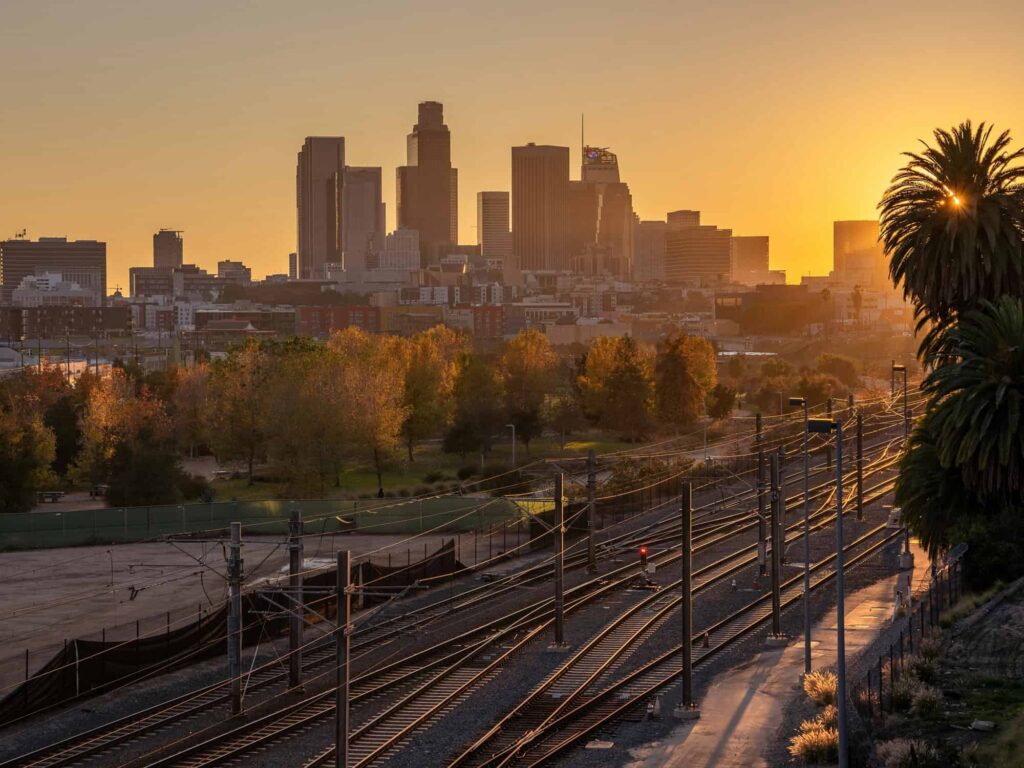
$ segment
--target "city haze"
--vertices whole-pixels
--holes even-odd
[[[189,260],[210,268],[223,258],[245,261],[257,275],[288,272],[288,253],[295,250],[295,154],[305,136],[344,135],[348,164],[381,167],[389,230],[395,226],[395,168],[406,163],[406,136],[416,119],[417,102],[442,101],[452,136],[452,165],[459,168],[459,240],[476,243],[476,192],[510,189],[510,147],[533,142],[573,147],[572,174],[577,178],[581,112],[586,114],[586,142],[614,150],[641,220],[663,218],[666,212],[686,207],[738,235],[770,235],[773,268],[787,269],[790,283],[810,272],[826,272],[832,260],[832,220],[871,218],[903,150],[937,126],[978,115],[1000,126],[1024,123],[1024,106],[1005,95],[1014,92],[1023,68],[1017,37],[1024,11],[1007,1],[973,9],[1002,19],[975,32],[964,22],[962,6],[949,3],[867,4],[841,8],[801,2],[767,8],[749,4],[646,3],[641,7],[578,8],[528,2],[486,10],[463,3],[307,4],[298,9],[273,4],[121,3],[5,2],[6,41],[0,52],[0,83],[8,113],[0,126],[5,161],[0,199],[0,234],[104,239],[108,244],[108,287],[127,289],[127,267],[150,261],[152,233],[161,227],[184,230]]]

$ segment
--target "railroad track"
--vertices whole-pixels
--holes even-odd
[[[522,701],[467,750],[452,762],[451,766],[487,766],[524,738],[563,712],[575,701],[607,675],[608,665],[631,647],[634,638],[629,638],[624,645],[605,647],[607,627],[563,665],[554,671]],[[693,573],[692,597],[728,576],[756,562],[756,557],[739,558],[737,552]],[[892,480],[876,485],[869,497],[870,502],[879,499],[891,490]],[[818,511],[812,530],[819,530],[831,522],[831,515]],[[795,523],[787,528],[787,542],[798,539],[802,534],[802,523]],[[677,592],[667,595],[666,609],[673,612],[682,601]],[[666,590],[677,590],[681,582],[677,581],[667,586]],[[884,530],[884,526],[879,526],[872,533]],[[604,652],[593,656],[594,649]],[[802,576],[786,584],[799,582]]]
[[[533,726],[522,736],[480,764],[500,768],[507,766],[533,768],[547,763],[559,754],[577,745],[597,731],[608,728],[615,721],[638,713],[649,699],[681,676],[681,646],[678,646],[609,684],[577,688],[574,706],[557,708],[538,722],[536,714],[531,720]],[[769,593],[691,637],[694,670],[703,667],[727,648],[749,636],[771,620],[771,597]],[[844,554],[853,554],[846,560],[846,567],[853,567],[891,543],[899,540],[902,532],[889,530],[883,525],[875,528],[844,547]],[[835,554],[813,565],[811,590],[816,591],[831,583],[835,575]],[[802,575],[787,580],[781,587],[781,607],[784,611],[802,598]],[[473,753],[467,749],[448,763],[449,768],[473,764],[466,759]]]
[[[154,733],[175,723],[184,722],[228,701],[224,684],[218,684],[140,712],[30,754],[21,756],[2,765],[50,766],[69,765],[149,733]],[[400,626],[390,625],[382,635],[380,626],[367,627],[365,637],[356,642],[353,650],[399,637],[438,619],[494,599],[503,592],[520,589],[523,585],[550,578],[550,565],[541,565],[497,583],[474,588],[426,607],[422,616]],[[606,554],[613,554],[640,540],[647,542],[671,541],[678,524],[672,515],[667,519],[655,524],[645,532],[628,532],[612,538],[602,546]],[[750,519],[749,511],[695,523],[695,540],[711,541],[728,529],[742,529],[742,518]],[[276,667],[266,666],[249,678],[248,691],[261,690],[282,681],[286,675]],[[302,667],[308,672],[333,660],[333,648],[308,651]],[[567,567],[580,567],[586,560],[585,552],[567,556]],[[720,501],[700,508],[703,517],[711,517]],[[733,496],[740,501],[755,496],[756,492],[744,491]],[[814,491],[823,490],[830,483],[824,483]],[[892,428],[887,426],[877,431],[883,432]],[[823,468],[816,468],[815,473],[823,472]],[[886,445],[884,441],[880,445],[883,452]]]
[[[542,623],[486,664],[480,663],[480,654],[513,631],[521,630],[538,619],[529,617],[486,638],[464,654],[453,654],[429,674],[414,665],[407,674],[416,681],[411,690],[400,690],[397,700],[371,716],[354,709],[353,718],[357,724],[350,734],[350,763],[358,768],[371,765],[408,739],[418,728],[439,716],[496,671],[497,666],[548,626],[550,619],[546,613]],[[232,759],[272,741],[290,737],[315,725],[333,713],[332,691],[327,691],[306,707],[302,715],[291,709],[271,715],[253,727],[247,726],[151,764],[155,768],[200,768]],[[585,675],[592,682],[598,673],[606,673],[611,663],[623,657],[631,645],[647,636],[681,602],[678,596],[654,595],[610,628],[628,636],[630,642],[624,645],[616,633],[602,637],[596,648],[587,648],[589,667],[577,658],[558,677],[570,680],[570,674]],[[755,546],[750,546],[698,570],[694,575],[696,594],[756,561]],[[333,748],[328,748],[313,758],[307,765],[323,765],[333,759]],[[632,574],[622,573],[618,582],[604,587],[600,592],[605,593],[633,580]],[[815,514],[815,529],[828,525],[832,516],[829,511]],[[592,594],[579,598],[566,608],[569,613],[599,596]],[[652,617],[635,616],[649,603],[662,603]],[[678,552],[661,552],[660,564],[665,565],[681,557]],[[890,490],[891,481],[885,481],[873,489],[877,497]],[[549,717],[563,710],[575,697],[567,696]],[[802,522],[795,522],[787,529],[799,537]],[[364,695],[354,691],[352,705],[359,704]],[[608,648],[619,650],[608,655]]]

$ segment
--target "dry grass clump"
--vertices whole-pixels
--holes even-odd
[[[807,674],[804,678],[803,686],[806,694],[814,703],[820,706],[826,706],[836,703],[838,683],[837,677],[833,672],[825,671],[818,671]]]
[[[791,738],[788,750],[791,755],[802,760],[806,763],[835,763],[838,759],[838,730],[834,727],[825,727],[820,715],[812,720],[806,720],[801,723],[800,732]]]
[[[939,752],[932,746],[923,741],[901,738],[880,743],[877,748],[877,753],[886,768],[917,768],[932,765],[940,758]]]

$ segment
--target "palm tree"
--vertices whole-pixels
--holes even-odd
[[[921,345],[925,358],[936,334],[941,333],[961,312],[1008,293],[1020,295],[1024,289],[1024,163],[1024,149],[1011,150],[1011,136],[1005,131],[992,140],[992,127],[981,123],[975,129],[969,120],[948,131],[935,130],[935,147],[925,144],[921,153],[906,153],[909,161],[896,176],[881,200],[881,234],[890,263],[890,274],[895,284],[903,283],[904,293],[914,301],[920,326],[933,323],[933,332]]]
[[[937,365],[924,380],[922,388],[929,398],[931,407],[930,426],[938,458],[946,469],[959,468],[965,485],[977,494],[1019,503],[1024,482],[1024,303],[1016,296],[1004,296],[997,302],[984,302],[981,308],[964,313],[955,325],[937,338],[932,358]]]

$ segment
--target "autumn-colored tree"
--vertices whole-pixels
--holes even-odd
[[[654,395],[651,354],[631,337],[627,336],[616,339],[612,366],[602,385],[605,401],[602,417],[602,426],[617,431],[635,442],[643,437],[649,427]]]
[[[266,420],[268,409],[268,386],[271,361],[258,342],[250,341],[243,346],[232,351],[227,358],[215,361],[211,368],[209,387],[211,396],[210,428],[211,446],[218,459],[241,459],[246,462],[248,481],[252,486],[255,461],[265,456],[267,443]]]
[[[452,399],[458,359],[466,351],[467,343],[465,336],[444,326],[436,326],[416,335],[404,345],[405,360],[403,404],[407,409],[407,415],[402,426],[402,436],[408,452],[409,462],[414,461],[414,443],[438,434],[448,425],[452,416]]]
[[[172,412],[179,446],[186,450],[189,456],[195,457],[198,446],[206,444],[209,435],[210,399],[210,371],[207,363],[199,363],[188,368],[178,369],[171,401]]]
[[[523,442],[529,455],[531,439],[541,434],[543,427],[543,409],[545,398],[554,385],[558,361],[546,336],[538,331],[530,329],[520,332],[503,346],[497,364],[498,371],[503,385],[505,410],[509,422],[515,426],[516,437]]]
[[[587,417],[596,423],[604,422],[604,414],[607,403],[606,385],[614,367],[619,341],[618,337],[598,337],[593,342],[580,363],[577,379],[583,410]]]
[[[51,430],[46,427],[38,414],[26,409],[21,411],[0,407],[0,513],[30,511],[36,504],[36,492],[55,480],[50,468],[55,456],[55,439]]]
[[[383,469],[400,443],[402,426],[408,414],[408,407],[403,403],[405,392],[405,373],[400,340],[392,337],[370,335],[356,328],[352,327],[332,335],[328,344],[330,350],[338,356],[339,364],[338,372],[344,417],[345,440],[354,457],[371,463],[376,472],[379,490],[383,492]]]
[[[656,409],[659,420],[678,428],[692,425],[702,415],[705,395],[714,385],[716,378],[714,352],[710,344],[704,339],[683,334],[671,334],[660,346],[655,363],[655,383]]]
[[[109,487],[107,495],[111,504],[118,506],[171,503],[180,499],[180,488],[184,478],[174,443],[174,427],[164,404],[144,387],[137,394],[134,382],[120,370],[114,368],[111,375],[92,389],[81,420],[83,444],[77,465],[79,475],[94,483],[106,483]]]
[[[719,383],[708,393],[707,400],[707,412],[710,417],[716,419],[722,419],[728,417],[732,412],[737,399],[737,392],[735,388],[725,384]]]
[[[348,415],[343,395],[341,361],[339,356],[326,346],[307,339],[294,338],[282,344],[264,345],[271,364],[267,380],[267,413],[265,426],[267,438],[267,455],[276,473],[286,481],[288,494],[295,496],[324,495],[328,483],[340,484],[340,473],[345,457],[345,423]]]

